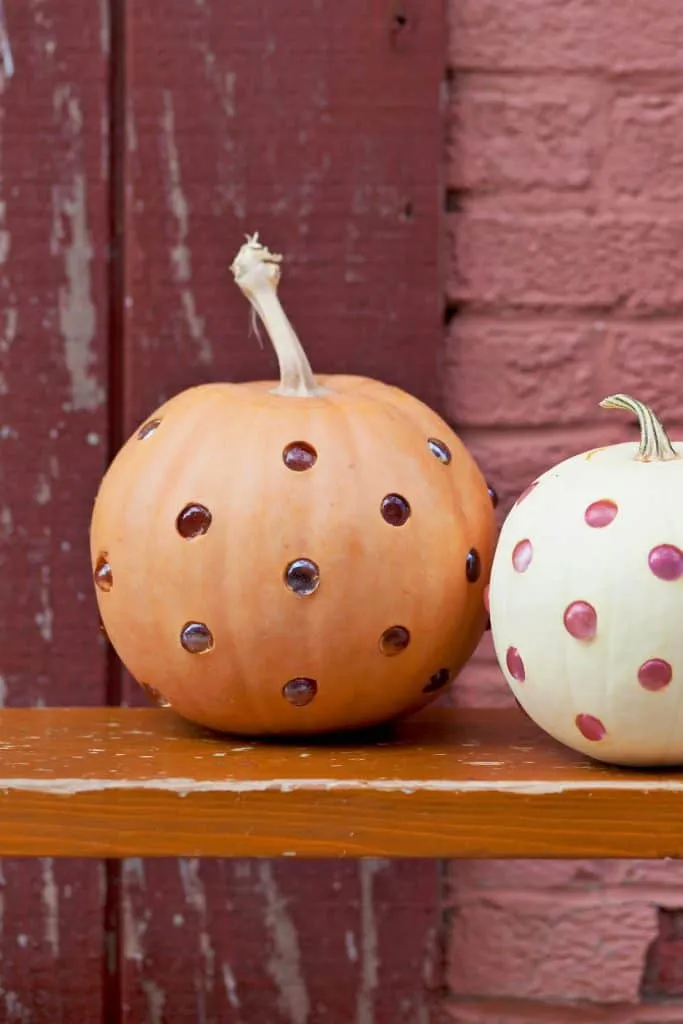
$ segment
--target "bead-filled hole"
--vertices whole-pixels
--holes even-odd
[[[318,689],[318,685],[315,679],[304,677],[296,677],[285,683],[282,689],[282,693],[285,699],[291,704],[297,707],[302,707],[310,704],[317,694]]]
[[[404,525],[410,516],[411,510],[409,502],[400,494],[392,493],[384,497],[381,504],[381,513],[384,519],[388,524],[398,527]]]
[[[432,676],[427,684],[423,689],[423,693],[430,693],[438,691],[447,685],[451,680],[451,671],[447,668],[441,668]]]
[[[283,460],[288,469],[297,472],[302,472],[311,469],[315,464],[318,457],[316,449],[311,445],[303,441],[289,443],[283,450]]]
[[[405,626],[397,625],[389,628],[383,632],[380,638],[379,645],[381,652],[385,655],[391,657],[399,654],[407,648],[410,642],[410,632]]]
[[[320,575],[319,568],[311,559],[302,558],[292,561],[285,570],[285,583],[291,591],[299,596],[309,596],[316,591],[320,583]]]
[[[178,515],[176,521],[176,528],[181,537],[185,539],[192,539],[200,536],[206,534],[212,522],[212,516],[209,510],[204,505],[196,503],[190,503],[184,507]]]
[[[466,577],[468,581],[472,583],[477,582],[481,574],[481,558],[476,548],[471,548],[466,557]]]
[[[432,453],[439,461],[445,465],[450,464],[452,457],[451,451],[446,443],[436,438],[429,438],[427,443],[429,448]]]
[[[97,587],[102,591],[107,592],[111,590],[113,585],[113,573],[108,560],[108,553],[102,552],[97,559],[94,572],[94,580]]]
[[[498,506],[499,502],[499,497],[497,492],[491,484],[487,484],[488,493],[493,507],[495,510]]]
[[[214,640],[212,632],[206,624],[199,622],[187,622],[183,627],[180,634],[180,641],[182,646],[188,653],[195,654],[202,654],[210,652],[214,645]]]
[[[142,682],[141,687],[151,702],[161,708],[170,708],[171,706],[170,702],[162,695],[158,689]]]
[[[144,440],[153,434],[157,430],[161,423],[161,419],[153,419],[146,422],[139,430],[137,436],[137,440]]]

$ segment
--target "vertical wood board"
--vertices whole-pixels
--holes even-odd
[[[408,387],[425,401],[438,402],[437,364],[443,301],[439,284],[441,121],[439,108],[444,32],[442,5],[433,0],[419,5],[419,16],[396,33],[393,3],[321,0],[307,5],[200,2],[137,0],[129,5],[127,250],[126,421],[128,430],[160,401],[191,384],[214,379],[238,380],[276,375],[276,358],[249,333],[249,312],[228,268],[246,233],[258,230],[268,246],[285,254],[282,297],[318,372],[359,372]]]
[[[440,238],[442,142],[440,96],[444,65],[445,23],[442,3],[313,0],[308,4],[165,0],[130,0],[127,9],[126,293],[125,297],[124,418],[127,433],[170,395],[201,381],[275,377],[277,361],[249,330],[249,310],[228,269],[246,233],[258,230],[265,243],[285,256],[281,296],[318,372],[359,372],[406,388],[433,405],[439,402],[438,368],[442,333]],[[127,861],[122,878],[123,1017],[127,1024],[192,1019],[207,1024],[312,1024],[316,1022],[424,1024],[430,1020],[429,989],[438,959],[439,865],[432,862],[311,864],[263,862]],[[126,682],[125,701],[140,701],[136,686]]]
[[[108,35],[105,6],[78,0],[26,0],[25,4],[6,0],[9,35],[15,62],[15,76],[0,82],[0,575],[0,705],[100,704],[106,700],[105,656],[90,579],[87,533],[92,498],[107,457],[108,233]],[[103,872],[96,862],[45,860],[3,860],[0,871],[0,1020],[36,1024],[101,1021]]]
[[[390,861],[373,859],[321,863],[316,861],[216,860],[140,861],[125,861],[123,883],[124,958],[123,1019],[126,1023],[172,1024],[176,1021],[197,1021],[206,1024],[313,1024],[429,1024],[440,967],[439,919],[441,912],[438,874],[433,861]]]

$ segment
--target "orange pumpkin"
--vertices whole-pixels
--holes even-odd
[[[444,421],[423,403],[401,390],[367,378],[339,375],[316,378],[277,296],[281,260],[253,237],[240,249],[231,270],[269,333],[280,363],[281,381],[239,384],[215,383],[189,388],[159,407],[122,447],[104,477],[96,499],[91,526],[91,555],[98,603],[105,630],[122,661],[149,693],[187,718],[219,730],[252,735],[317,733],[375,725],[415,710],[434,699],[473,653],[488,620],[482,599],[493,555],[496,524],[488,487],[471,455]]]

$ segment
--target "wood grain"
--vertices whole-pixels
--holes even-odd
[[[0,82],[0,489],[0,705],[101,704],[105,701],[105,654],[91,597],[87,534],[92,495],[107,458],[107,376],[108,114],[107,102],[108,40],[105,5],[79,0],[5,3],[15,66],[14,78]],[[55,861],[48,855],[39,860],[4,860],[0,870],[0,1020],[46,1024],[100,1021],[102,1001],[102,871],[96,862]]]
[[[308,350],[313,366],[320,372],[348,371],[376,376],[438,405],[443,299],[440,258],[442,133],[440,102],[445,63],[445,7],[437,0],[319,0],[304,4],[208,0],[130,0],[127,9],[126,283],[123,416],[127,432],[169,395],[200,381],[273,377],[275,357],[249,330],[249,312],[227,269],[246,232],[257,230],[270,247],[286,255],[281,297]],[[262,1020],[275,1024],[318,1020],[427,1022],[424,966],[439,919],[439,863],[433,862],[386,863],[377,877],[367,868],[342,869],[337,864],[147,863],[124,864],[123,999],[126,1024],[186,1006],[206,1022]],[[355,922],[345,970],[325,955],[329,894],[336,882],[336,914]],[[389,910],[383,892],[411,890],[416,894],[405,913]],[[221,951],[229,950],[240,1006],[219,971]],[[127,683],[125,701],[142,702],[137,688]],[[184,921],[177,929],[169,924],[174,913]],[[177,971],[180,956],[192,969]]]
[[[683,854],[683,774],[615,769],[577,756],[542,733],[517,711],[431,709],[389,730],[313,745],[243,742],[193,727],[168,710],[104,709],[12,709],[0,711],[0,813],[6,826],[0,837],[0,853],[36,856],[340,857],[674,857]]]

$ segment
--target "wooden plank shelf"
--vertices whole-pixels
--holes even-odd
[[[683,855],[683,774],[609,768],[575,755],[545,736],[517,710],[463,711],[435,708],[382,732],[315,743],[264,743],[219,736],[187,724],[170,711],[124,708],[59,708],[0,710],[0,855],[109,857],[146,856],[450,857],[571,857],[678,857]]]

